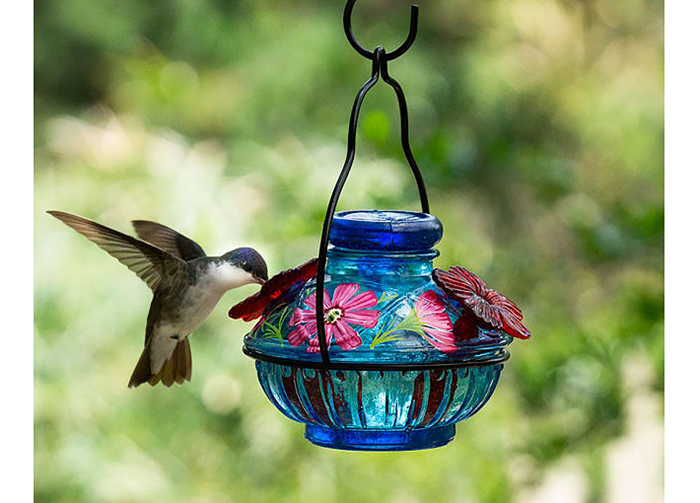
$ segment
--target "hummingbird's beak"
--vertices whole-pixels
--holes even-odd
[[[263,279],[258,277],[255,277],[254,280],[261,285],[264,285],[266,281],[266,280]]]

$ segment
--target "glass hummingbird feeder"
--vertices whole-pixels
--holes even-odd
[[[372,75],[357,94],[351,113],[346,160],[329,202],[323,227],[318,258],[272,277],[256,294],[230,309],[230,316],[248,321],[261,318],[244,340],[244,353],[255,358],[259,382],[270,400],[286,417],[306,424],[306,438],[319,446],[351,450],[398,451],[444,446],[454,438],[456,423],[473,415],[488,401],[495,389],[513,337],[528,338],[531,333],[521,324],[522,313],[509,299],[486,287],[476,275],[459,266],[446,271],[432,268],[432,260],[439,254],[434,248],[444,234],[440,221],[430,213],[425,186],[409,145],[407,104],[399,83],[388,75],[387,63],[405,53],[416,38],[419,7],[412,5],[409,36],[397,50],[388,53],[380,46],[372,52],[361,46],[352,33],[350,19],[355,0],[348,0],[344,13],[344,30],[351,45],[372,63]],[[380,78],[393,88],[399,103],[402,148],[417,183],[422,212],[365,210],[334,213],[354,158],[358,115],[365,96]]]

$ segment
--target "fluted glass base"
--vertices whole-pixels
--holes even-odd
[[[305,435],[308,440],[317,445],[329,448],[347,450],[370,451],[401,451],[427,449],[443,446],[453,440],[455,433],[455,424],[450,424],[445,426],[405,430],[359,430],[330,428],[313,425],[307,425]]]

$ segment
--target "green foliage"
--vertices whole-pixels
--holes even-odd
[[[150,292],[111,258],[43,213],[47,209],[64,209],[127,231],[130,219],[147,218],[169,224],[200,242],[213,255],[244,244],[260,249],[273,273],[315,256],[328,197],[344,158],[348,114],[355,94],[369,74],[369,64],[348,47],[340,24],[343,2],[186,0],[140,1],[35,1],[36,220],[35,273],[35,489],[38,502],[450,501],[508,502],[540,479],[548,467],[571,455],[583,460],[592,502],[605,499],[605,447],[626,431],[621,367],[629,355],[641,355],[653,365],[652,389],[663,391],[663,5],[661,1],[492,0],[439,0],[422,4],[419,36],[412,50],[388,67],[408,95],[413,151],[428,183],[432,210],[446,226],[436,266],[465,265],[520,306],[534,338],[515,342],[497,392],[484,411],[459,426],[455,443],[435,451],[384,455],[335,452],[314,447],[302,439],[302,427],[278,415],[256,384],[253,362],[240,354],[241,338],[250,326],[227,319],[226,308],[255,291],[253,286],[229,293],[193,339],[194,381],[181,388],[127,390],[126,381],[139,355]],[[401,152],[397,108],[391,92],[384,86],[371,91],[361,117],[356,162],[339,208],[417,208],[417,195]],[[404,2],[358,2],[353,20],[361,42],[393,48],[404,37],[409,9]]]

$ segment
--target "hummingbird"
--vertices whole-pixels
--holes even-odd
[[[191,239],[164,225],[152,221],[138,220],[132,222],[139,239],[79,216],[60,211],[47,211],[53,216],[74,229],[125,265],[147,284],[154,293],[147,318],[144,348],[128,383],[129,389],[147,382],[153,387],[160,381],[168,388],[175,382],[181,384],[191,379],[191,353],[188,337],[204,322],[226,291],[248,284],[263,284],[268,280],[267,266],[262,256],[252,248],[237,248],[220,256],[207,256],[201,246]]]

